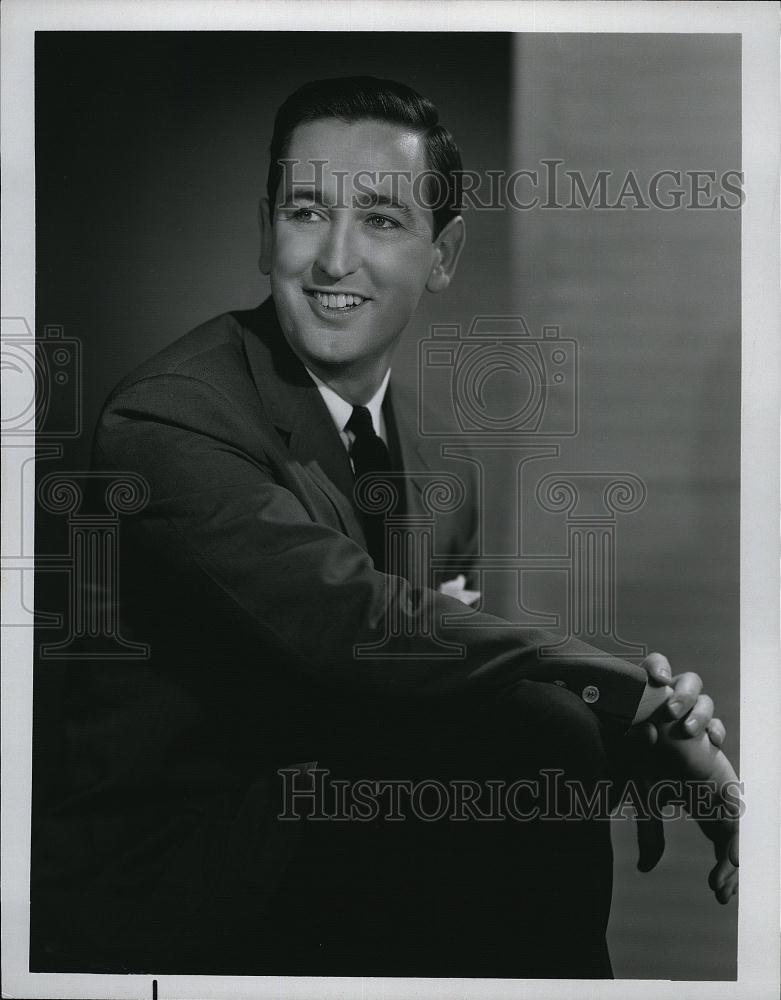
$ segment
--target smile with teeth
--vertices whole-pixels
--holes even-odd
[[[316,301],[323,307],[329,309],[347,309],[354,308],[361,305],[366,300],[359,295],[338,293],[339,294],[325,293],[318,291],[313,291],[312,294]]]

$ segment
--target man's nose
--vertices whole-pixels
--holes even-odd
[[[316,265],[331,278],[336,280],[356,271],[360,265],[360,255],[356,237],[351,224],[347,217],[333,219],[328,226],[318,251]]]

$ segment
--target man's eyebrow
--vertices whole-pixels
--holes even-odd
[[[311,184],[299,183],[294,183],[290,191],[286,193],[282,204],[284,204],[295,198],[305,198],[319,204],[323,204],[323,198],[322,191],[317,187]]]

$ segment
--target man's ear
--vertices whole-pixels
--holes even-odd
[[[441,231],[434,244],[434,258],[426,287],[431,292],[439,292],[448,287],[454,274],[466,237],[464,219],[459,215],[452,219]]]
[[[268,198],[264,196],[260,199],[258,211],[258,220],[260,235],[260,247],[259,268],[262,273],[266,275],[270,274],[271,268],[272,228]]]

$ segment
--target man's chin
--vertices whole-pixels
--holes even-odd
[[[361,365],[364,359],[347,352],[333,352],[326,354],[319,352],[316,354],[300,355],[305,365],[316,373],[331,373],[344,372]]]
[[[291,326],[283,323],[283,330],[290,346],[307,367],[319,366],[340,367],[359,365],[366,360],[365,348],[367,339],[354,330],[336,330],[328,324],[313,323],[310,316],[308,323],[300,320]]]

